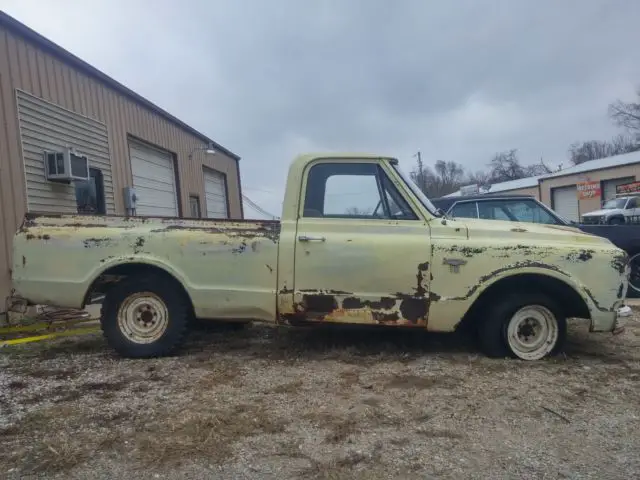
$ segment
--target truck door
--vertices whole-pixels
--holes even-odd
[[[416,214],[416,209],[402,192],[404,187],[385,165],[369,160],[344,162],[329,159],[315,161],[308,166],[303,177],[302,196],[296,235],[294,277],[294,309],[308,320],[344,323],[365,323],[426,326],[429,309],[430,257],[431,253],[428,223]]]
[[[633,197],[628,200],[624,214],[628,223],[637,223],[640,219],[640,197]]]

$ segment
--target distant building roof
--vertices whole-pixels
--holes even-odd
[[[492,184],[489,189],[484,191],[484,193],[495,193],[497,192],[513,190],[525,188],[536,187],[538,184],[538,179],[543,176],[534,176],[525,178]],[[461,196],[460,190],[452,193],[444,196],[447,197],[454,197]]]
[[[539,184],[539,180],[589,172],[609,168],[613,168],[636,163],[640,163],[640,151],[589,161],[560,170],[552,173],[492,184],[490,189],[484,193],[492,193],[535,187]],[[443,197],[457,197],[462,195],[459,190]]]
[[[636,163],[640,163],[640,151],[638,151],[590,161],[589,161],[563,169],[553,173],[544,175],[543,178],[552,178],[604,169],[618,167]]]

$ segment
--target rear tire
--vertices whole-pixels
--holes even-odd
[[[538,360],[557,353],[563,349],[566,338],[567,328],[566,318],[562,311],[551,298],[544,294],[538,293],[529,293],[525,294],[511,294],[487,311],[487,316],[480,326],[478,334],[481,347],[488,357],[512,357],[530,361]]]
[[[118,283],[106,294],[102,309],[101,324],[104,336],[111,347],[120,355],[131,358],[148,358],[168,355],[183,343],[190,315],[189,301],[175,283],[164,278],[155,276],[132,276]]]

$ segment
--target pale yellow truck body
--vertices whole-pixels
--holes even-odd
[[[568,315],[588,319],[591,331],[613,331],[620,326],[617,312],[626,295],[628,270],[626,254],[607,240],[572,228],[526,223],[447,218],[439,215],[400,171],[394,159],[371,155],[300,155],[290,166],[281,221],[228,221],[130,217],[29,214],[14,239],[12,276],[16,295],[32,303],[82,309],[93,293],[107,292],[120,279],[142,272],[163,275],[184,290],[195,318],[225,320],[256,320],[276,323],[329,322],[409,326],[444,332],[453,331],[490,288],[508,290],[505,281],[521,289],[538,285],[547,293],[555,290]],[[373,173],[378,180],[384,215],[355,217],[323,215],[321,180],[326,183],[332,171]],[[401,209],[403,215],[391,215],[391,204]]]

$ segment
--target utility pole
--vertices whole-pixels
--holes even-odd
[[[417,153],[412,156],[417,157],[417,163],[418,169],[417,176],[416,180],[420,189],[424,190],[426,186],[425,184],[426,182],[424,176],[424,170],[422,161],[421,156],[421,151],[418,151]]]

